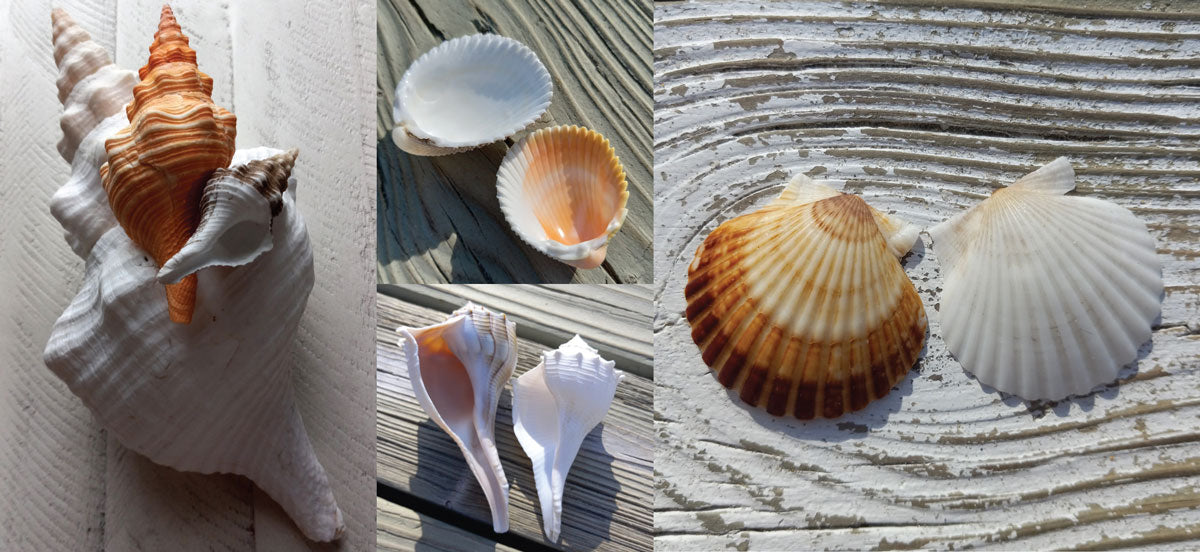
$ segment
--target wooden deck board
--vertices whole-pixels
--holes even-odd
[[[530,461],[516,442],[511,423],[511,383],[501,397],[496,419],[496,437],[504,470],[511,486],[509,503],[511,532],[535,542],[572,549],[623,550],[651,550],[651,514],[654,437],[651,432],[652,381],[626,373],[604,422],[588,436],[568,475],[563,508],[562,540],[558,544],[545,542]],[[380,294],[378,300],[378,479],[384,484],[490,524],[490,514],[480,487],[466,467],[457,445],[429,419],[415,399],[405,370],[400,370],[400,352],[395,329],[402,325],[419,326],[443,321],[452,307],[436,311]],[[561,342],[546,344],[519,337],[518,362],[514,378],[537,365],[541,351],[557,347]],[[526,319],[515,314],[510,316],[520,328]],[[509,286],[491,286],[499,292]],[[642,314],[649,322],[649,307]],[[423,291],[427,286],[409,286]],[[584,332],[585,341],[593,338]]]
[[[380,0],[377,79],[378,197],[378,279],[385,283],[612,283],[651,283],[653,250],[651,188],[650,6],[646,1],[614,0],[582,5],[543,0],[518,3],[483,0],[441,2],[434,0]],[[625,223],[611,241],[605,263],[598,269],[577,270],[537,252],[514,235],[501,213],[494,186],[496,172],[509,146],[502,142],[472,151],[444,157],[413,157],[397,149],[390,137],[394,88],[412,61],[444,40],[483,31],[516,38],[535,51],[554,79],[554,96],[546,116],[534,126],[573,124],[595,129],[609,139],[625,169],[630,192]]]
[[[1,157],[0,214],[0,280],[8,291],[0,298],[0,483],[0,550],[224,550],[367,549],[376,537],[373,495],[374,429],[372,361],[373,285],[373,191],[360,185],[369,179],[375,155],[370,136],[374,11],[368,2],[219,3],[179,1],[171,3],[197,54],[201,69],[214,78],[214,100],[238,115],[238,146],[299,147],[297,204],[305,216],[314,251],[316,284],[307,304],[291,360],[298,404],[318,456],[327,471],[347,524],[345,540],[331,547],[308,544],[278,506],[242,477],[180,473],[157,465],[123,448],[95,424],[90,412],[48,371],[40,358],[52,325],[77,290],[83,274],[83,261],[73,256],[47,206],[52,194],[67,178],[70,166],[56,153],[61,109],[56,92],[50,21],[51,2],[2,2],[0,72],[17,84],[0,91]],[[125,69],[143,66],[163,2],[95,0],[67,0],[52,4],[64,7]]]
[[[388,551],[401,552],[420,550],[431,552],[481,552],[485,551],[516,552],[515,549],[462,530],[429,516],[380,498],[377,501],[378,521],[378,534],[377,549],[382,552]]]
[[[893,549],[995,546],[1014,549],[1139,547],[1196,548],[1200,541],[1200,314],[1200,101],[1200,40],[1194,4],[1170,4],[1164,13],[1135,2],[1103,2],[1100,6],[1044,1],[1034,11],[998,10],[1012,2],[966,1],[935,9],[909,2],[715,3],[658,5],[655,12],[656,300],[660,307],[654,325],[658,389],[655,404],[656,452],[656,547],[661,550],[776,548]],[[805,423],[778,419],[744,406],[711,376],[690,337],[682,289],[695,248],[718,223],[767,203],[795,173],[805,173],[862,196],[874,206],[926,228],[974,204],[999,186],[1061,155],[1068,156],[1078,172],[1078,194],[1109,199],[1136,212],[1157,240],[1166,288],[1161,319],[1138,361],[1091,395],[1054,402],[1027,402],[979,385],[947,352],[938,324],[941,276],[927,236],[904,261],[930,316],[926,357],[885,399],[837,420]]]

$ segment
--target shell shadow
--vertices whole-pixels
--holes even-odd
[[[979,381],[970,371],[963,370],[967,377],[978,384],[984,393],[999,395],[1002,403],[1010,407],[1023,406],[1032,419],[1037,420],[1051,413],[1060,418],[1069,416],[1073,405],[1085,412],[1091,411],[1095,406],[1097,397],[1108,400],[1116,399],[1119,395],[1121,384],[1132,380],[1139,374],[1141,363],[1154,349],[1153,339],[1149,339],[1139,348],[1137,358],[1132,362],[1122,367],[1113,381],[1099,385],[1085,395],[1073,395],[1057,400],[1026,400],[1016,395],[998,390]]]
[[[399,149],[388,136],[377,141],[377,261],[382,266],[407,265],[408,272],[402,276],[420,284],[432,280],[454,283],[564,283],[572,281],[576,269],[542,255],[512,233],[500,209],[495,187],[496,173],[508,147],[502,141],[458,154],[436,157],[413,156]],[[389,278],[388,271],[380,271],[380,279]]]

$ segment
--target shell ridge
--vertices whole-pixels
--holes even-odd
[[[1031,172],[1012,183],[1007,187],[1014,189],[1031,190],[1058,195],[1062,195],[1075,188],[1075,172],[1066,157],[1060,157],[1047,164]]]

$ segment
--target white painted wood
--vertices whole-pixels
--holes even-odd
[[[187,549],[274,550],[310,547],[279,507],[244,478],[185,474],[156,466],[106,438],[87,410],[43,366],[40,356],[50,327],[77,288],[84,264],[71,253],[47,207],[50,195],[65,179],[69,168],[56,152],[59,112],[50,37],[50,2],[2,2],[0,62],[7,85],[0,93],[0,139],[4,147],[0,193],[0,281],[10,291],[0,295],[0,476],[0,549],[71,550]],[[214,79],[214,99],[238,115],[238,147],[297,147],[298,205],[305,217],[314,251],[316,279],[293,352],[293,375],[298,404],[318,456],[327,471],[348,526],[342,542],[318,549],[368,550],[374,545],[374,200],[374,143],[371,139],[375,11],[369,2],[171,2],[202,68]],[[59,1],[124,68],[143,66],[159,16],[161,1]]]
[[[1200,40],[1194,5],[1175,5],[1166,11],[1140,11],[1143,3],[1112,1],[1087,9],[1075,3],[1042,1],[1031,11],[998,10],[1008,2],[964,1],[947,8],[923,8],[913,2],[853,3],[840,2],[659,4],[655,13],[656,301],[660,307],[655,323],[657,436],[656,548],[663,550],[724,549],[891,549],[993,546],[1016,549],[1133,546],[1192,549],[1200,545],[1200,384],[1200,271],[1196,229],[1200,223],[1200,99],[1195,78]],[[1123,369],[1119,380],[1088,395],[1051,403],[1030,403],[980,386],[948,353],[940,337],[938,265],[927,236],[903,262],[924,301],[930,321],[927,348],[915,371],[885,398],[841,419],[806,423],[772,418],[725,392],[701,360],[683,313],[686,272],[696,247],[718,223],[763,205],[797,172],[834,180],[834,186],[863,196],[873,205],[925,228],[974,204],[998,187],[1063,154],[1078,172],[1078,194],[1111,199],[1145,220],[1158,243],[1166,287],[1162,318],[1138,362]]]

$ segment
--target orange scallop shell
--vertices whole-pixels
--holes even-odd
[[[758,211],[726,221],[715,229],[698,249],[688,272],[686,316],[692,328],[692,337],[721,384],[737,391],[743,401],[779,416],[790,414],[800,419],[833,418],[861,408],[884,395],[909,372],[923,347],[927,323],[921,299],[898,261],[889,239],[902,225],[870,207],[861,198],[809,184],[819,189],[788,189],[776,201]]]
[[[147,64],[139,70],[140,83],[134,87],[134,98],[127,108],[130,125],[105,142],[109,162],[101,168],[103,185],[116,218],[132,241],[147,251],[160,266],[180,250],[195,231],[200,217],[200,199],[203,185],[214,170],[228,166],[234,153],[236,117],[211,101],[212,78],[198,70],[195,55],[168,5],[164,7]],[[173,322],[190,323],[196,296],[196,277],[193,273],[178,283],[166,285],[169,314]]]

